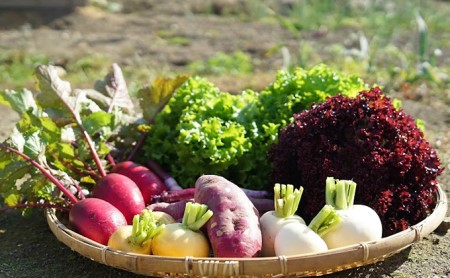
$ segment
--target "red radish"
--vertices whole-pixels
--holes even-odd
[[[111,172],[120,174],[126,176],[135,182],[139,188],[143,196],[145,204],[150,204],[152,201],[152,196],[159,195],[166,190],[166,188],[163,182],[156,174],[146,167],[131,161],[124,161],[117,164],[112,168]]]
[[[69,221],[74,230],[84,236],[99,243],[106,245],[110,237],[119,227],[127,225],[127,222],[124,216],[118,209],[108,202],[97,198],[87,198],[76,203],[71,209],[69,215]]]
[[[123,175],[115,173],[110,173],[98,180],[96,185],[93,190],[92,196],[109,202],[122,212],[129,225],[131,225],[133,218],[136,214],[140,214],[145,207],[145,203],[138,186],[129,178]]]
[[[203,175],[197,179],[195,186],[196,190],[195,195],[195,201],[207,205],[209,209],[213,212],[213,215],[207,223],[208,236],[210,240],[215,257],[255,257],[259,255],[262,247],[262,237],[259,220],[259,213],[245,193],[235,184],[222,177],[213,175]]]

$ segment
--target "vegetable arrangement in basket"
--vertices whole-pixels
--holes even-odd
[[[357,241],[371,241],[390,234],[403,230],[425,218],[435,207],[436,178],[442,171],[436,153],[426,140],[414,120],[392,104],[378,87],[364,92],[364,84],[358,77],[342,75],[321,64],[309,71],[298,69],[292,73],[280,72],[272,85],[259,93],[248,90],[239,95],[222,92],[204,79],[179,76],[173,79],[159,78],[136,94],[143,113],[137,115],[120,69],[117,65],[113,65],[113,72],[97,84],[95,90],[72,89],[69,83],[60,79],[56,67],[39,65],[36,70],[38,92],[23,91],[5,91],[0,94],[0,102],[8,105],[21,115],[12,135],[0,145],[0,196],[5,208],[28,209],[33,207],[54,208],[68,212],[71,229],[99,243],[127,252],[172,256],[254,257],[322,252],[340,246],[332,236],[343,229],[345,238],[349,233],[345,227],[367,224],[348,224],[348,219],[359,219],[354,212],[364,204],[364,214],[370,213],[376,226],[374,236],[363,232]],[[184,186],[180,186],[167,172],[172,173]],[[192,253],[184,244],[195,246]],[[338,240],[342,244],[347,245],[355,243]]]

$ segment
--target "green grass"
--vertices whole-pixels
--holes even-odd
[[[310,67],[318,63],[325,63],[340,70],[361,75],[368,83],[379,84],[390,90],[400,90],[405,83],[414,86],[421,84],[426,84],[436,91],[440,91],[439,96],[444,98],[450,104],[449,91],[450,84],[448,79],[450,66],[441,54],[450,51],[448,28],[450,24],[450,3],[443,1],[411,1],[401,0],[388,2],[372,1],[318,1],[307,0],[294,2],[292,8],[285,12],[285,16],[274,14],[282,26],[298,35],[299,39],[298,53],[292,53],[291,67],[299,66]]]
[[[7,89],[33,88],[35,80],[33,72],[36,66],[42,64],[59,64],[52,61],[48,56],[21,52],[9,51],[0,53],[0,86],[0,90]],[[68,81],[72,84],[74,88],[93,88],[96,81],[106,76],[112,70],[111,66],[114,61],[109,58],[105,55],[97,54],[84,56],[70,61],[63,65],[59,65],[64,69],[63,79]],[[160,74],[167,75],[172,75],[175,73],[167,73],[157,72],[146,65],[142,64],[136,65],[137,64],[121,66],[129,91],[133,96],[141,87],[150,83],[152,74],[156,75]]]
[[[319,63],[324,63],[338,70],[359,75],[370,84],[379,84],[388,90],[401,91],[404,87],[415,88],[424,84],[438,97],[450,104],[450,61],[444,57],[450,52],[450,16],[450,3],[446,1],[422,1],[418,0],[374,1],[341,0],[337,1],[315,1],[311,0],[293,1],[288,5],[275,1],[263,1],[251,0],[245,2],[241,14],[232,13],[225,16],[233,17],[244,22],[255,21],[275,22],[294,34],[298,39],[297,47],[291,45],[289,55],[284,54],[287,68],[293,68],[298,66],[309,68]],[[186,73],[219,76],[236,75],[245,76],[260,71],[257,66],[268,57],[237,51],[232,53],[219,53],[205,60],[194,61],[186,66]],[[33,80],[32,75],[33,69],[37,64],[54,62],[47,57],[40,55],[11,51],[0,53],[0,89],[9,88],[29,87]],[[66,78],[74,84],[91,87],[96,79],[110,71],[111,60],[101,55],[91,55],[66,62],[64,66],[68,73]],[[151,77],[149,73],[156,72],[145,65],[130,64],[122,68],[132,91],[136,90]],[[190,39],[179,36],[172,31],[162,29],[157,33],[167,44],[183,46],[190,44]],[[280,42],[271,51],[270,55],[283,55],[282,51],[284,42]],[[426,29],[420,28],[419,22],[425,23]]]
[[[226,75],[224,74],[241,75],[251,73],[253,70],[253,65],[251,59],[249,55],[241,51],[237,51],[231,54],[227,54],[220,52],[211,57],[205,61],[196,61],[188,65],[189,70],[195,74],[214,75]]]
[[[0,53],[0,79],[1,81],[0,88],[19,88],[23,87],[29,83],[32,78],[34,69],[37,65],[41,64],[45,64],[49,62],[49,60],[47,56],[36,54],[31,54],[18,51],[5,51]]]
[[[450,16],[450,3],[446,1],[399,0],[395,1],[360,1],[354,0],[320,1],[308,0],[294,1],[284,4],[280,1],[263,1],[251,0],[245,2],[242,13],[234,16],[245,21],[255,20],[276,22],[298,37],[297,48],[284,55],[290,69],[298,66],[309,68],[319,63],[324,63],[338,70],[359,75],[370,84],[382,85],[386,90],[402,91],[405,87],[414,89],[422,85],[429,87],[429,91],[450,104],[450,65],[448,59],[443,59],[450,50]],[[188,66],[194,73],[224,75],[233,72],[246,71],[253,72],[251,67],[239,68],[239,65],[258,64],[254,56],[251,60],[241,61],[232,55],[219,54],[205,61],[197,61]],[[271,49],[271,55],[282,55],[283,42]]]

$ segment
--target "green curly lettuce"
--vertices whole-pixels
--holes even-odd
[[[156,160],[166,169],[184,186],[192,186],[197,178],[204,173],[221,175],[243,187],[257,189],[266,188],[271,167],[267,157],[267,151],[270,145],[276,142],[281,127],[292,121],[293,114],[309,108],[312,104],[324,101],[326,97],[341,94],[348,96],[356,96],[358,92],[366,87],[363,81],[358,77],[337,72],[324,65],[319,65],[309,70],[298,68],[292,72],[282,71],[278,73],[274,82],[264,90],[258,93],[247,89],[238,95],[223,92],[205,79],[196,77],[190,78],[182,85],[172,97],[165,108],[156,116],[154,124],[145,141],[141,160]]]
[[[205,173],[218,174],[226,173],[228,168],[237,164],[240,157],[251,149],[251,143],[245,128],[238,119],[242,110],[251,102],[256,100],[256,95],[250,91],[238,96],[223,92],[205,79],[199,78],[190,78],[180,87],[164,109],[158,115],[144,145],[145,159],[153,159],[158,161],[182,183],[188,186],[193,185],[198,176]]]

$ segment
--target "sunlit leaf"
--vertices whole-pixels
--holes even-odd
[[[116,106],[128,112],[133,111],[134,107],[133,103],[129,94],[126,82],[123,75],[122,71],[118,64],[114,63],[112,66],[113,70],[101,81],[97,82],[96,88],[107,97],[96,97],[96,93],[91,95],[97,99],[97,100],[102,102],[105,107],[107,112],[112,112]]]
[[[138,96],[140,104],[144,114],[144,118],[147,122],[151,123],[154,119],[158,112],[166,105],[168,101],[178,88],[187,80],[187,76],[183,75],[184,76],[178,76],[174,78],[165,78],[159,77],[154,80],[150,86],[142,89],[138,91]]]
[[[6,105],[10,107],[15,111],[20,114],[22,114],[29,110],[33,111],[33,114],[38,114],[39,110],[34,99],[32,92],[26,89],[20,90],[22,91],[7,90],[0,92],[0,104]]]

